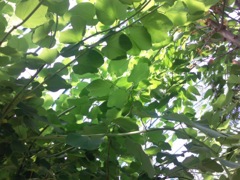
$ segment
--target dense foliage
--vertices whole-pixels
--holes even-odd
[[[184,179],[232,179],[237,180],[240,176],[239,122],[240,100],[240,65],[239,52],[240,10],[239,1],[227,0],[83,0],[70,1],[66,0],[1,0],[0,5],[0,173],[0,179],[124,179],[165,179],[169,178]],[[181,151],[175,151],[176,145]]]

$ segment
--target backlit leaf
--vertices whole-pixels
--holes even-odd
[[[118,33],[110,37],[107,41],[107,46],[105,46],[102,50],[102,51],[106,57],[107,56],[110,59],[114,60],[118,60],[125,59],[126,57],[126,51],[132,46],[130,41],[129,40],[127,36],[120,33]],[[125,46],[124,48],[125,44],[124,46],[125,41],[127,44],[126,48]],[[123,40],[120,40],[121,39]]]
[[[95,97],[103,97],[108,95],[111,90],[112,85],[111,82],[102,80],[100,79],[93,81],[85,88],[89,91],[89,95]]]
[[[148,78],[149,74],[149,67],[147,63],[139,62],[141,63],[139,63],[136,65],[134,67],[129,77],[128,76],[128,81],[131,82],[135,83],[136,84],[143,80]]]
[[[31,28],[35,28],[35,27],[40,25],[43,24],[48,21],[46,17],[47,12],[48,8],[47,6],[41,5],[40,6],[33,14],[23,25],[25,27]],[[17,4],[16,9],[16,14],[20,19],[25,20],[26,17],[36,8],[39,3],[39,1],[37,0],[28,0],[26,1],[21,1],[21,2]]]
[[[129,94],[128,94],[126,90],[122,89],[118,89],[116,90],[112,93],[110,94],[108,102],[108,106],[110,107],[114,107],[121,108],[127,103]]]
[[[88,2],[82,2],[84,3],[80,3],[75,6],[67,12],[64,16],[65,18],[69,18],[69,19],[73,18],[77,18],[79,21],[84,20],[87,22],[93,19],[93,18],[95,14],[95,8],[93,4]]]
[[[152,41],[153,43],[157,43],[162,41],[168,38],[168,32],[172,27],[173,24],[172,23],[168,17],[162,14],[157,12],[153,12],[144,18],[143,19],[142,21],[144,26],[148,31],[151,36]]]
[[[40,53],[39,58],[43,60],[44,61],[49,64],[53,63],[56,59],[58,55],[58,51],[55,49],[51,49],[43,48],[42,52]]]
[[[101,23],[108,25],[112,24],[117,18],[121,19],[126,16],[126,10],[127,6],[126,6],[119,1],[117,0],[99,0],[97,1],[95,6],[97,11],[96,12],[98,18]]]
[[[127,71],[128,67],[129,61],[125,60],[120,60],[116,61],[110,61],[108,68],[109,73],[114,74],[112,75],[120,76],[125,72]]]
[[[169,8],[165,14],[173,23],[173,24],[177,26],[182,25],[184,25],[187,21],[187,10],[182,1],[175,1],[174,5],[170,8]]]
[[[135,43],[138,48],[142,50],[146,50],[150,49],[152,45],[151,42],[151,37],[147,31],[146,28],[145,28],[141,26],[133,26],[128,29],[129,32],[129,36],[131,40]]]

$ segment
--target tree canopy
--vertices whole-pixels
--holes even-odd
[[[201,179],[240,179],[240,132],[239,128],[240,96],[240,60],[239,56],[240,40],[240,0],[71,0],[1,0],[0,5],[0,165],[0,180],[11,179],[85,179],[124,179]],[[176,147],[182,150],[173,151]]]

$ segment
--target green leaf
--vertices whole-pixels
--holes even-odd
[[[200,95],[200,94],[197,88],[193,86],[189,86],[187,90],[188,91],[196,95]]]
[[[86,134],[90,134],[88,135],[93,134],[102,134],[107,133],[108,129],[108,127],[104,124],[96,124],[98,125],[86,126],[83,128],[83,133]]]
[[[0,31],[1,35],[0,33],[0,38],[3,38],[5,29],[6,29],[7,23],[7,22],[4,16],[1,14],[0,17]]]
[[[89,92],[89,95],[95,97],[102,97],[106,96],[110,93],[112,85],[111,82],[99,79],[97,80],[95,80],[90,83],[86,88]]]
[[[132,119],[128,118],[119,117],[121,118],[114,119],[112,122],[118,125],[122,128],[127,132],[132,132],[130,131],[138,130],[138,126]]]
[[[184,0],[184,2],[186,5],[188,9],[190,14],[204,13],[202,12],[204,12],[206,7],[205,7],[204,3],[200,1],[196,1],[194,2],[190,0]]]
[[[233,74],[229,76],[228,81],[229,83],[234,84],[240,84],[240,76],[238,76]]]
[[[126,17],[126,12],[127,6],[123,4],[117,0],[98,0],[95,5],[96,9],[97,18],[98,18],[100,22],[107,25],[111,25],[116,19],[124,19],[122,18]]]
[[[108,70],[110,74],[115,75],[118,77],[122,75],[123,75],[123,73],[127,71],[128,67],[129,61],[125,60],[120,60],[116,61],[110,61],[109,63]]]
[[[195,129],[189,128],[185,128],[184,130],[186,133],[192,137],[195,137],[193,138],[197,137],[197,131]]]
[[[188,157],[184,160],[182,164],[186,167],[190,169],[192,169],[193,167],[193,169],[198,167],[200,162],[199,158],[198,158],[194,156],[189,156],[191,157]]]
[[[77,148],[80,147],[82,149],[90,150],[94,150],[98,148],[99,146],[103,141],[102,137],[98,137],[84,136],[81,135],[76,133],[71,133],[73,134],[69,134],[66,138],[66,143],[72,146]]]
[[[59,41],[62,43],[68,44],[72,44],[77,43],[82,40],[83,35],[81,34],[84,32],[77,30],[71,29],[67,29],[69,30],[66,30],[60,33],[60,36]],[[85,29],[85,26],[84,27]]]
[[[219,108],[220,109],[224,106],[225,106],[226,99],[226,95],[222,94],[221,94],[213,104],[214,109],[215,108]]]
[[[21,53],[16,50],[16,49],[9,46],[5,46],[7,47],[0,47],[0,53],[14,57],[21,56]]]
[[[53,63],[56,59],[58,55],[58,51],[55,49],[51,49],[43,48],[41,54],[40,52],[39,58],[46,62],[48,64],[49,64]]]
[[[186,97],[187,98],[190,100],[195,101],[197,101],[197,98],[188,91],[185,91],[184,94]]]
[[[143,150],[140,144],[138,144],[134,142],[128,138],[126,140],[126,146],[130,148],[128,148],[129,153],[131,153],[137,160],[141,162],[142,170],[144,171],[148,174],[149,178],[153,178],[155,174],[155,171],[149,157],[147,155]]]
[[[233,175],[232,174],[231,180],[238,180],[240,176],[240,168],[236,169]]]
[[[205,11],[206,11],[212,6],[218,2],[220,1],[216,0],[200,0],[196,1],[188,0],[184,0],[184,2],[186,5],[189,11],[189,13],[194,15],[195,13],[195,15],[199,13],[201,14]]]
[[[216,160],[208,159],[203,159],[205,160],[201,161],[201,164],[200,169],[207,172],[223,172],[223,170],[222,166],[215,161]]]
[[[163,135],[163,131],[150,131],[146,133],[147,138],[148,136],[148,141],[154,142],[153,143],[158,145],[160,142],[164,142],[166,139],[167,138]]]
[[[210,98],[213,94],[213,93],[212,89],[208,89],[205,94],[204,97],[204,99],[208,98],[210,95]]]
[[[80,3],[75,6],[67,12],[64,16],[64,18],[71,19],[71,18],[75,18],[79,20],[80,21],[90,22],[93,18],[94,17],[96,12],[95,13],[95,8],[93,4],[88,2],[83,2],[81,3]]]
[[[61,89],[67,89],[71,88],[71,84],[70,86],[62,77],[58,75],[54,75],[53,77],[46,81],[47,86],[46,88],[47,90],[55,92]]]
[[[141,81],[147,79],[149,75],[149,68],[148,64],[143,62],[140,62],[136,65],[135,65],[129,77],[128,76],[128,81],[137,84]]]
[[[22,142],[18,140],[15,140],[11,142],[11,147],[12,151],[19,153],[23,153],[27,150],[27,146]]]
[[[164,119],[171,120],[184,123],[189,125],[190,124],[193,122],[186,116],[182,114],[170,113],[172,114],[164,115],[163,117]]]
[[[182,1],[175,1],[174,5],[172,6],[170,7],[172,8],[167,9],[167,10],[165,14],[173,23],[174,26],[179,26],[184,25],[187,21],[187,10]]]
[[[145,28],[141,26],[133,26],[128,29],[129,33],[129,36],[130,38],[140,50],[147,50],[151,48],[152,46],[151,41],[151,37],[149,33],[147,32],[146,28]]]
[[[80,74],[81,75],[87,73],[97,73],[98,71],[98,69],[104,62],[103,56],[96,50],[89,50],[88,52],[81,56],[77,59],[78,64],[74,66],[73,65],[73,70],[76,74]]]
[[[27,51],[29,47],[27,42],[25,38],[19,38],[16,36],[12,36],[10,40],[8,41],[8,45],[13,48],[14,48],[18,51],[25,52]]]
[[[154,43],[158,43],[167,39],[168,37],[168,32],[172,27],[173,25],[169,18],[166,16],[157,12],[153,12],[144,18],[143,19],[142,21],[144,26],[148,31],[151,36],[152,42]]]
[[[128,101],[128,97],[129,95],[126,90],[122,89],[118,89],[116,90],[112,93],[109,95],[108,104],[107,102],[108,107],[113,107],[122,108]]]
[[[34,31],[32,36],[32,40],[34,43],[38,43],[42,40],[43,40],[47,37],[53,26],[53,21],[48,21],[50,22],[47,22],[43,24],[42,25],[37,27]]]
[[[82,45],[78,43],[76,44],[72,44],[67,46],[63,48],[62,48],[60,52],[61,56],[66,57],[70,57],[75,55],[78,54],[80,46]]]
[[[41,5],[33,14],[23,25],[24,27],[33,28],[34,28],[42,24],[43,24],[49,20],[46,17],[47,12],[48,8],[47,6]],[[37,0],[29,0],[25,1],[21,1],[21,2],[17,4],[15,13],[20,19],[25,20],[26,17],[36,8],[39,3],[39,1]]]
[[[223,134],[219,133],[219,132],[214,130],[207,126],[205,126],[195,122],[192,123],[193,127],[194,127],[198,129],[207,135],[214,138],[223,137],[227,137]]]
[[[152,146],[153,147],[150,147],[144,150],[146,154],[151,156],[155,155],[160,152],[161,152],[162,149],[161,148]]]
[[[220,133],[217,131],[211,129],[210,127],[202,125],[196,122],[192,121],[186,116],[181,114],[172,113],[168,115],[164,115],[163,118],[169,120],[177,121],[178,122],[182,122],[191,127],[194,127],[198,129],[209,136],[212,137],[216,138],[221,137],[226,137],[225,135]]]
[[[67,11],[69,7],[69,1],[67,0],[47,0],[43,1],[43,4],[47,6],[48,7],[48,11],[55,13],[61,16],[66,12],[67,12]]]
[[[8,56],[0,56],[0,66],[5,66],[11,63],[10,57]]]
[[[105,46],[102,50],[103,54],[109,58],[109,59],[114,60],[119,60],[126,58],[126,52],[131,46],[132,45],[128,38],[124,34],[120,33],[118,33],[111,36],[111,37],[107,39],[107,46]],[[124,47],[124,42],[127,41],[127,45],[128,46]],[[122,40],[119,39],[121,38]]]
[[[9,14],[7,15],[12,16],[14,11],[13,7],[10,5],[4,2],[1,2],[0,8],[3,15],[4,14]]]
[[[121,0],[119,1],[125,4],[129,4],[129,5],[134,3],[135,2],[141,2],[141,0]]]
[[[130,50],[132,48],[132,44],[128,36],[124,34],[121,34],[119,37],[119,43],[121,47],[122,48],[126,51]]]
[[[221,163],[222,164],[225,166],[232,168],[240,168],[240,163],[236,163],[231,161],[224,160],[226,159],[217,158]]]

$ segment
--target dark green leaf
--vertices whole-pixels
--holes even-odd
[[[98,80],[93,81],[85,88],[89,91],[89,95],[95,97],[100,97],[107,96],[109,93],[111,89],[112,85],[109,81],[105,81],[100,79]]]
[[[71,84],[70,86],[62,77],[58,75],[54,75],[53,77],[46,81],[47,86],[46,88],[47,90],[55,92],[61,89],[67,89],[71,88]]]
[[[112,93],[110,95],[108,100],[108,104],[106,104],[110,107],[114,107],[121,108],[128,102],[129,95],[126,90],[122,89],[118,89],[116,90]]]
[[[131,131],[138,130],[138,126],[132,119],[128,118],[121,118],[123,117],[115,119],[114,118],[113,122],[118,125],[126,131],[129,132]]]
[[[143,19],[142,21],[144,26],[148,31],[151,36],[152,42],[157,43],[167,39],[168,37],[168,32],[172,27],[173,24],[172,23],[167,16],[164,15],[157,12],[153,12],[144,18]]]
[[[63,0],[45,0],[47,1],[43,1],[43,4],[47,6],[48,7],[48,11],[55,13],[61,16],[62,15],[68,10],[69,5],[69,1]]]
[[[110,61],[109,64],[108,69],[109,73],[113,74],[111,75],[116,75],[118,77],[122,75],[123,75],[123,73],[127,71],[128,67],[129,61],[125,60],[120,60],[116,61]]]
[[[103,56],[96,50],[90,50],[82,56],[81,56],[76,60],[78,60],[78,64],[73,67],[73,71],[77,74],[81,74],[80,75],[87,73],[94,73],[98,72],[98,69],[104,62]]]
[[[210,159],[203,159],[205,160],[201,161],[201,170],[209,172],[223,172],[223,168],[215,161]]]
[[[142,168],[142,170],[146,172],[150,178],[153,178],[155,174],[155,171],[152,164],[151,163],[150,159],[142,149],[141,145],[136,143],[131,140],[127,138],[126,141],[126,146],[129,147],[128,150],[137,160],[141,162]]]
[[[122,48],[126,51],[130,50],[132,48],[132,44],[128,36],[124,34],[121,34],[119,37],[119,43]]]
[[[81,135],[76,133],[72,133],[74,134],[69,134],[66,138],[66,143],[72,146],[77,148],[80,147],[81,149],[92,150],[97,149],[102,142],[103,141],[102,137],[98,137],[84,136]]]
[[[128,29],[129,33],[129,36],[130,38],[136,45],[140,50],[146,50],[150,49],[152,45],[151,42],[151,37],[147,31],[146,28],[145,28],[141,26],[133,26]]]
[[[126,11],[127,7],[118,0],[99,0],[97,1],[96,2],[96,6],[95,4],[96,9],[96,13],[98,18],[100,22],[107,25],[111,25],[116,19],[121,19],[125,17],[126,15]]]
[[[118,33],[111,36],[111,37],[107,39],[107,46],[105,46],[102,50],[103,54],[109,58],[109,59],[116,60],[122,59],[126,58],[126,53],[127,49],[131,46],[131,43],[128,38],[124,35],[120,33]],[[127,41],[125,40],[127,39],[128,43],[127,46],[129,47],[124,47],[123,41]],[[121,41],[120,40],[121,35],[123,37]]]
[[[137,84],[141,81],[148,78],[149,74],[149,67],[147,63],[140,63],[142,62],[138,63],[139,64],[135,65],[132,71],[130,76],[128,77],[128,81]]]

